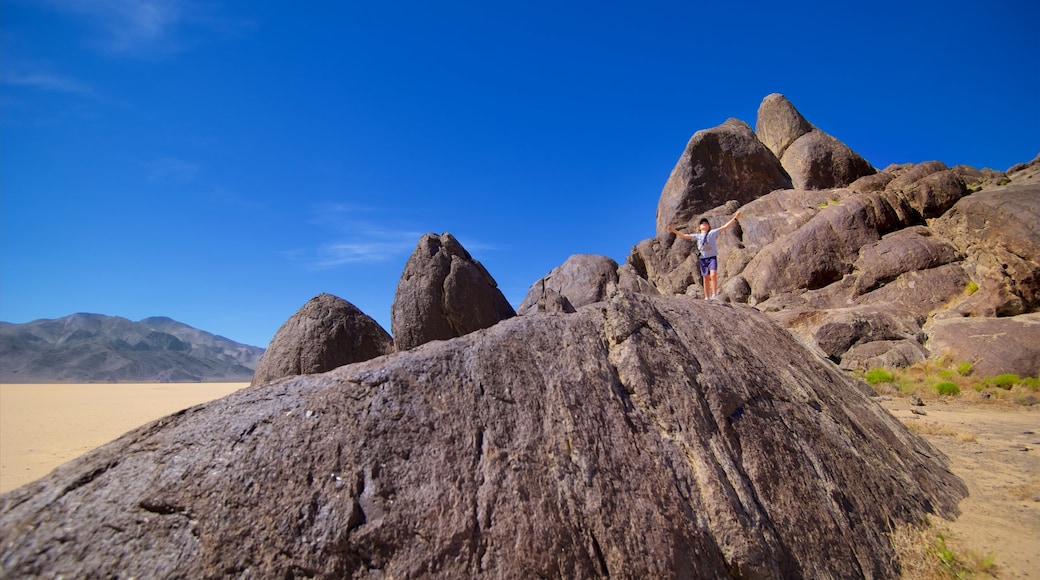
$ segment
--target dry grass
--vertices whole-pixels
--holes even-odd
[[[909,430],[920,435],[925,435],[953,437],[963,442],[975,442],[977,439],[977,435],[969,431],[958,431],[942,425],[928,421],[908,421],[904,423]]]
[[[905,580],[938,580],[968,578],[995,578],[999,571],[992,555],[984,555],[962,549],[954,535],[944,526],[935,524],[928,520],[918,524],[907,524],[892,531],[890,536],[901,570],[900,577]]]
[[[1019,377],[1015,375],[1001,375],[994,377],[975,377],[970,362],[955,363],[948,359],[922,361],[906,368],[890,369],[870,369],[856,374],[871,385],[877,394],[915,396],[927,403],[942,400],[954,400],[992,407],[1010,408],[1040,404],[1040,380],[1036,377]]]

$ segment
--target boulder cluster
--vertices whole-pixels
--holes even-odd
[[[841,369],[910,364],[933,356],[972,361],[980,371],[1036,375],[1040,358],[1040,180],[1040,159],[1002,172],[930,162],[875,169],[845,145],[811,125],[780,95],[769,95],[762,104],[755,130],[737,119],[694,134],[661,192],[656,237],[636,243],[624,265],[604,256],[575,255],[534,283],[515,313],[488,272],[449,234],[424,234],[405,267],[392,306],[392,335],[347,301],[324,293],[311,300],[279,329],[257,368],[252,387],[151,423],[60,467],[44,478],[0,496],[0,575],[14,577],[735,577],[775,578],[898,577],[901,567],[889,533],[933,514],[951,519],[968,489],[949,471],[947,459],[871,400],[868,387]],[[720,235],[721,304],[700,300],[699,274],[690,243],[667,232],[668,225],[691,228],[703,216],[718,226],[740,209],[739,224]]]
[[[719,266],[723,300],[748,304],[768,313],[814,351],[848,370],[911,365],[931,358],[971,362],[980,375],[1011,373],[1035,377],[1040,365],[1040,158],[1002,171],[946,165],[939,161],[894,165],[879,171],[840,141],[812,125],[783,95],[771,94],[762,101],[754,130],[737,118],[693,134],[659,195],[656,237],[636,243],[623,266],[606,256],[575,254],[534,284],[515,312],[491,276],[450,233],[423,235],[404,269],[392,308],[392,341],[373,319],[356,312],[343,321],[325,321],[308,330],[290,321],[276,335],[264,358],[284,360],[272,371],[263,359],[252,382],[256,384],[289,375],[324,372],[338,366],[487,328],[513,316],[542,312],[574,312],[577,308],[605,300],[619,290],[656,294],[699,294],[701,281],[692,242],[667,233],[668,224],[692,230],[702,216],[719,225],[741,209],[739,226],[721,234]],[[347,332],[385,346],[384,350],[343,350],[334,336],[321,330]],[[316,348],[325,340],[340,354],[331,367],[321,356],[298,361],[297,351]],[[326,309],[324,317],[348,316],[335,309]]]

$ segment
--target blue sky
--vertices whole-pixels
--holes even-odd
[[[281,324],[313,296],[326,291],[354,303],[390,331],[390,306],[404,264],[423,232],[451,232],[489,270],[515,308],[532,283],[574,253],[596,253],[623,262],[634,244],[654,235],[656,205],[667,176],[693,133],[736,117],[754,126],[757,107],[768,93],[783,92],[810,122],[844,142],[880,169],[891,163],[933,161],[1003,169],[1040,154],[1040,10],[1034,2],[879,2],[854,4],[802,2],[541,2],[210,2],[179,0],[0,0],[0,320],[18,323],[88,311],[131,319],[165,316],[244,343],[265,347]]]

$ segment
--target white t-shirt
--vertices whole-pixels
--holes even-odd
[[[717,238],[720,231],[720,228],[712,229],[705,233],[701,232],[693,234],[697,242],[698,249],[700,253],[701,258],[717,257],[718,253],[717,244]]]

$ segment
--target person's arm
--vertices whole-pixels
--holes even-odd
[[[679,237],[686,239],[692,239],[692,235],[682,232],[678,230],[671,225],[667,226],[668,231],[674,234]]]
[[[736,223],[737,219],[741,216],[741,212],[738,210],[732,218],[722,226],[718,229],[722,231],[727,229]]]

